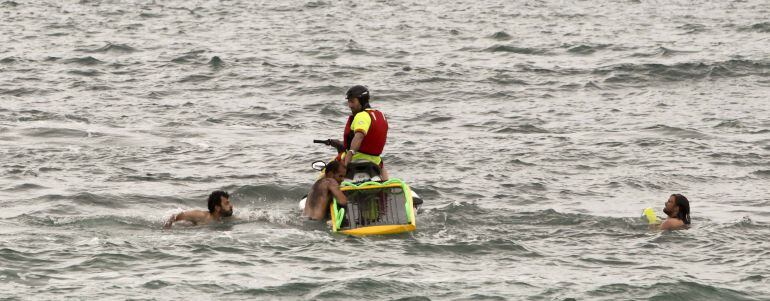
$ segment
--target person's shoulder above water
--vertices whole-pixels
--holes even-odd
[[[667,219],[660,225],[660,230],[674,230],[687,228],[691,224],[690,215],[690,206],[689,201],[683,194],[672,194],[667,201],[663,211],[667,215]]]
[[[660,229],[663,230],[675,230],[684,228],[686,224],[684,222],[677,218],[667,218],[664,222],[660,224]]]
[[[214,191],[209,195],[208,202],[208,211],[200,210],[189,210],[171,216],[164,225],[164,228],[171,228],[175,222],[186,222],[191,223],[194,225],[207,224],[213,221],[218,221],[224,218],[232,216],[233,212],[233,207],[229,200],[229,194],[224,191]]]
[[[344,178],[347,169],[338,161],[334,160],[327,165],[324,172],[324,176],[316,181],[308,195],[302,215],[315,220],[322,220],[326,218],[331,203],[333,198],[337,199],[339,205],[347,205],[347,200],[345,196],[341,191],[339,187]]]

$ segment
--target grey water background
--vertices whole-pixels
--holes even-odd
[[[464,300],[770,300],[770,104],[770,1],[403,1],[12,1],[0,5],[0,300],[166,300],[171,299]],[[364,83],[372,89],[373,106],[384,111],[392,125],[384,157],[391,174],[407,181],[426,199],[415,233],[383,237],[355,238],[330,234],[325,226],[303,221],[296,206],[316,175],[309,163],[332,158],[332,149],[310,143],[315,138],[339,138],[348,112],[343,97],[347,87]],[[204,209],[206,195],[217,188],[231,191],[237,221],[217,225],[160,230],[164,219],[182,209]],[[639,217],[643,208],[653,206],[659,212],[670,193],[683,193],[692,201],[692,229],[668,233],[649,231]]]

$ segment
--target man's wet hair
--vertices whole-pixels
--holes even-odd
[[[329,174],[335,172],[339,169],[341,165],[339,161],[335,160],[334,160],[325,166],[325,174]]]
[[[690,224],[690,208],[688,199],[684,195],[680,194],[671,194],[675,199],[675,203],[679,208],[677,215],[677,218],[681,220],[686,224]]]
[[[220,209],[222,207],[221,200],[222,202],[221,197],[224,197],[229,199],[229,194],[225,191],[218,190],[213,192],[209,195],[208,202],[208,208],[210,213],[214,213],[215,209],[216,206],[220,206]]]

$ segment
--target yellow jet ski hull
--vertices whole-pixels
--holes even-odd
[[[341,189],[348,199],[348,205],[342,209],[335,198],[330,208],[332,232],[336,232],[354,236],[383,235],[403,233],[416,230],[416,223],[414,203],[409,186],[399,179],[392,179],[384,182],[368,182],[357,184],[343,182]]]

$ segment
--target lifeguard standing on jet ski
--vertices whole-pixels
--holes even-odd
[[[357,85],[350,88],[346,93],[347,105],[351,110],[351,114],[347,121],[344,132],[344,145],[338,141],[334,141],[339,147],[340,143],[345,149],[337,158],[347,167],[348,163],[354,160],[368,160],[375,164],[380,166],[381,172],[380,176],[383,181],[388,180],[388,175],[380,156],[384,148],[387,138],[388,124],[386,119],[382,112],[371,108],[369,103],[370,95],[369,91],[365,86]]]

